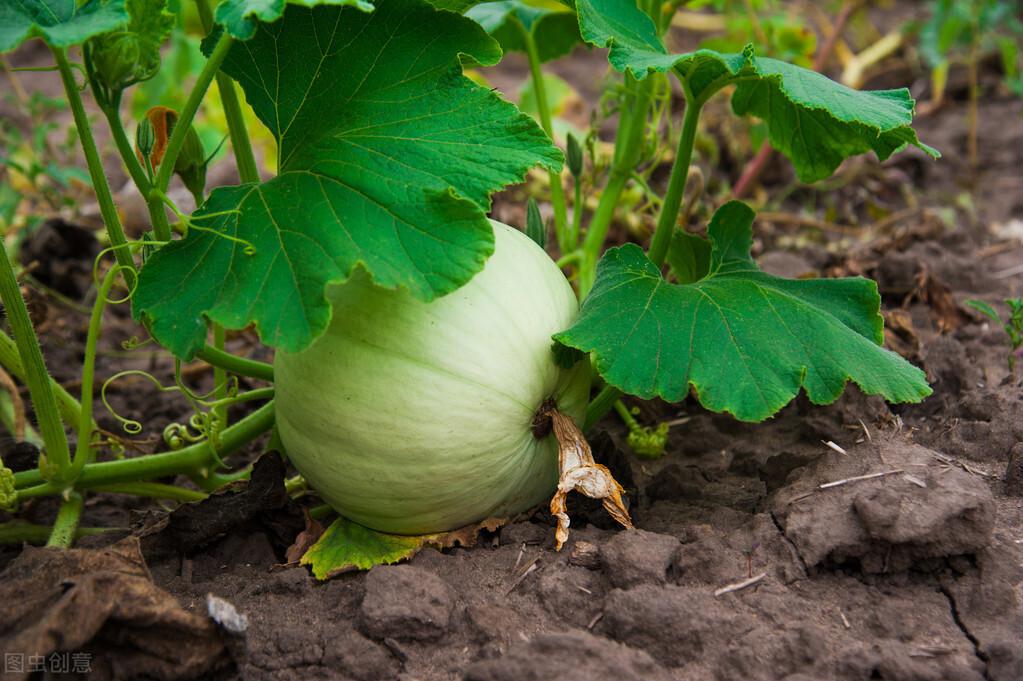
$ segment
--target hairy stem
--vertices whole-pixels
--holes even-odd
[[[118,262],[122,267],[126,277],[132,276],[128,272],[135,272],[135,267],[112,195],[105,174],[102,161],[96,145],[85,109],[73,74],[64,49],[59,48],[52,49],[83,150],[103,221],[111,243],[114,247],[114,254]]]
[[[516,21],[520,29],[526,48],[534,94],[540,118],[541,125],[546,133],[553,139],[553,128],[549,102],[541,68],[541,62],[533,35],[521,23]],[[566,201],[559,171],[549,170],[551,201],[554,211],[555,233],[562,255],[571,251],[577,246],[570,240],[567,216]]]
[[[16,342],[0,330],[0,364],[11,374],[27,384],[27,374],[22,363]],[[64,422],[73,427],[79,422],[81,408],[77,400],[53,379],[47,376],[49,383],[57,402],[57,408]],[[92,428],[96,428],[95,423]]]
[[[69,548],[75,538],[83,505],[83,498],[82,494],[72,491],[62,502],[55,521],[49,538],[46,543],[47,547]]]
[[[0,247],[0,295],[12,330],[23,369],[20,373],[8,367],[10,371],[21,378],[28,387],[41,434],[45,445],[46,460],[56,469],[56,476],[62,479],[69,471],[71,464],[69,447],[57,406],[57,402],[34,329],[5,248]]]

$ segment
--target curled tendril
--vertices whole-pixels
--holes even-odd
[[[175,450],[181,449],[187,444],[191,444],[201,442],[205,437],[203,430],[196,429],[194,434],[188,427],[194,423],[195,416],[194,414],[188,425],[175,422],[167,425],[164,430],[162,435],[165,443],[170,449]]]
[[[187,235],[187,231],[193,229],[211,234],[243,246],[243,254],[250,256],[255,255],[257,251],[256,246],[251,242],[243,238],[227,234],[215,228],[199,226],[198,221],[235,214],[241,214],[240,209],[232,209],[221,211],[209,212],[197,217],[190,217],[184,214],[166,194],[158,191],[157,195],[163,203],[169,207],[184,227]]]
[[[106,395],[109,385],[119,379],[128,376],[140,376],[154,384],[160,392],[171,392],[180,390],[177,386],[165,386],[153,375],[141,370],[126,370],[117,373],[107,379],[101,387],[100,396],[102,402],[107,410],[121,425],[125,432],[131,435],[138,435],[144,427],[141,422],[121,416],[111,406]]]
[[[144,340],[139,339],[137,336],[133,336],[128,339],[123,341],[121,344],[122,349],[129,351],[137,349],[153,343],[154,339],[150,337]]]
[[[113,265],[113,271],[121,273],[128,287],[128,292],[123,298],[117,299],[106,298],[105,303],[113,305],[120,304],[129,301],[133,296],[138,284],[138,272],[132,267],[117,263]],[[92,267],[92,277],[95,284],[99,287],[102,279],[99,274],[99,264],[104,256],[119,249],[125,248],[129,248],[140,242],[131,242],[119,245],[112,245],[100,251],[94,259]]]

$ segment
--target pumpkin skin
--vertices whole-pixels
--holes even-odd
[[[480,273],[455,292],[425,304],[404,291],[379,288],[360,270],[345,283],[328,290],[334,313],[328,330],[308,348],[298,353],[278,352],[275,359],[276,418],[279,435],[291,461],[322,498],[344,516],[374,530],[397,534],[425,534],[455,529],[492,516],[507,517],[549,500],[557,484],[558,452],[554,436],[533,437],[533,416],[545,400],[553,397],[558,409],[581,424],[589,394],[590,372],[586,359],[567,370],[554,364],[550,336],[570,326],[579,310],[575,294],[560,270],[543,250],[518,230],[494,221],[495,250]]]

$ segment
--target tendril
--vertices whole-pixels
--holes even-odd
[[[135,336],[133,336],[128,339],[124,340],[121,344],[122,349],[129,351],[137,349],[153,343],[154,341],[152,337],[142,340]]]
[[[252,242],[240,237],[227,234],[215,228],[199,226],[198,221],[231,215],[237,215],[242,212],[238,209],[233,209],[204,213],[203,215],[190,217],[184,214],[164,192],[154,190],[161,201],[168,206],[184,227],[187,236],[187,231],[193,229],[210,234],[241,245],[244,254],[250,256],[255,255],[257,251],[256,247]]]
[[[107,391],[110,384],[116,380],[128,376],[138,376],[144,378],[154,384],[160,392],[172,392],[180,389],[176,386],[164,386],[156,377],[149,373],[141,370],[126,370],[114,374],[105,381],[101,387],[100,396],[103,405],[115,420],[119,422],[126,433],[133,435],[141,433],[143,426],[141,422],[121,416],[110,404],[107,398]]]
[[[126,302],[132,298],[137,287],[138,279],[138,273],[134,268],[117,263],[113,265],[114,271],[121,273],[128,287],[128,292],[123,298],[114,300],[115,299],[106,298],[105,303],[113,305],[120,304]],[[115,252],[117,249],[130,248],[134,245],[141,242],[128,242],[123,244],[115,245],[110,246],[100,251],[93,260],[92,271],[92,278],[98,289],[102,278],[99,276],[99,265],[105,255]]]

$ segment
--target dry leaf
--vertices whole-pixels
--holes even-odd
[[[567,513],[566,502],[568,493],[574,490],[592,498],[601,500],[604,508],[617,522],[627,528],[633,528],[630,516],[622,498],[624,489],[614,478],[607,467],[594,462],[590,446],[571,418],[550,407],[547,413],[552,420],[554,433],[559,443],[559,481],[557,490],[550,504],[551,513],[557,518],[556,547],[559,551],[568,539],[570,520]]]
[[[151,580],[136,538],[130,537],[104,549],[63,549],[27,547],[0,575],[0,649],[22,653],[25,657],[86,650],[90,655],[91,679],[149,678],[170,681],[177,679],[209,678],[212,672],[230,662],[219,630],[209,618],[184,610],[172,595],[156,586]],[[28,678],[28,674],[10,674],[10,680]]]

